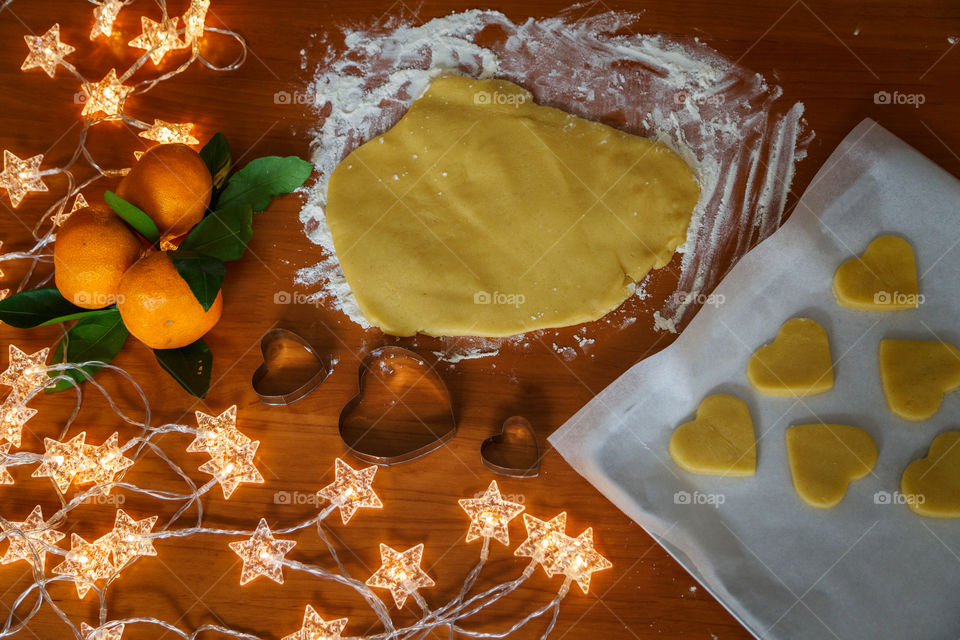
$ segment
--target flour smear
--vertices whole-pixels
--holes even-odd
[[[298,272],[297,283],[313,289],[312,297],[338,309],[363,328],[371,327],[360,311],[340,268],[325,215],[328,180],[336,166],[351,150],[392,127],[436,77],[449,74],[507,79],[531,91],[537,102],[663,142],[681,154],[697,172],[702,192],[682,252],[682,271],[676,294],[652,314],[655,328],[675,332],[697,307],[701,292],[711,290],[723,276],[717,267],[721,254],[739,256],[779,227],[794,170],[813,134],[804,130],[802,103],[782,105],[780,87],[724,58],[697,39],[680,41],[664,35],[643,35],[640,13],[610,12],[576,20],[573,9],[559,16],[516,24],[499,12],[479,10],[456,13],[418,25],[396,22],[367,29],[344,29],[343,46],[328,45],[321,61],[304,60],[304,67],[316,72],[308,90],[319,118],[311,148],[319,177],[308,190],[308,199],[300,215],[307,237],[323,249],[321,262]],[[447,353],[451,362],[496,353],[489,339],[474,347],[460,338]],[[620,318],[616,324],[626,327],[628,318]],[[635,295],[647,296],[642,284]]]

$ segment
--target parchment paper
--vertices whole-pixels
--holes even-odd
[[[935,418],[920,424],[897,419],[885,406],[877,366],[877,347],[881,338],[941,339],[960,345],[960,182],[871,120],[865,120],[849,134],[814,178],[788,222],[738,263],[673,345],[631,368],[552,435],[550,441],[573,467],[645,529],[757,637],[791,639],[940,639],[960,637],[960,520],[923,519],[906,507],[897,491],[902,470],[913,459],[924,456],[935,434],[960,427],[960,391],[947,397]],[[819,421],[852,424],[870,431],[880,450],[874,473],[851,485],[842,503],[833,510],[812,509],[794,494],[785,452],[784,431],[789,425]],[[670,460],[666,445],[675,426],[691,419],[701,399],[717,391],[735,394],[749,404],[758,436],[758,473],[752,478],[718,478],[685,473]],[[803,399],[771,398],[754,393],[744,374],[753,350],[772,340],[781,324],[793,316],[813,317],[827,329],[835,362],[836,384],[831,392]],[[915,247],[924,300],[917,310],[882,313],[860,312],[838,307],[830,290],[836,266],[862,252],[871,239],[884,233],[905,236]]]

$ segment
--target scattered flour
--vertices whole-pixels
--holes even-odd
[[[516,24],[497,11],[471,10],[438,18],[418,26],[396,22],[368,29],[344,29],[342,44],[330,42],[331,34],[320,35],[325,52],[317,62],[303,57],[302,66],[315,74],[309,88],[318,120],[311,149],[319,177],[309,188],[307,202],[299,214],[307,237],[323,249],[321,262],[298,272],[297,283],[316,288],[311,299],[334,306],[363,328],[371,327],[359,309],[340,268],[324,212],[329,177],[339,162],[354,148],[388,130],[437,76],[454,73],[480,78],[499,76],[530,89],[538,102],[663,142],[681,154],[697,171],[702,193],[682,248],[682,270],[677,290],[691,295],[671,297],[653,316],[656,329],[675,332],[693,310],[689,301],[717,284],[722,275],[715,265],[720,254],[739,256],[779,227],[796,162],[802,159],[813,132],[803,135],[802,104],[780,105],[781,89],[719,55],[697,39],[680,41],[661,35],[636,35],[642,28],[639,14],[613,11],[578,20],[573,13]],[[496,354],[504,340],[451,341],[439,356],[450,362]],[[554,344],[554,348],[566,359],[575,349]],[[635,290],[640,299],[648,298],[644,280]],[[618,326],[628,327],[636,318],[625,318]]]

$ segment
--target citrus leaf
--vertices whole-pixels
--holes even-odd
[[[245,203],[225,208],[221,208],[207,216],[190,232],[180,245],[179,249],[213,257],[225,262],[239,259],[245,252],[247,245],[253,234],[252,225],[253,210]]]
[[[153,220],[145,213],[140,209],[121,198],[111,191],[107,190],[104,194],[104,200],[116,214],[129,224],[139,233],[152,242],[156,242],[160,237],[160,232]]]
[[[16,328],[24,329],[76,319],[99,311],[84,309],[73,304],[63,297],[56,288],[46,288],[20,292],[0,301],[0,321]]]
[[[122,321],[119,311],[115,307],[97,310],[78,320],[57,345],[51,362],[57,363],[68,362],[77,364],[92,361],[107,363],[113,360],[122,348],[128,336],[128,332]],[[50,371],[49,376],[65,375],[80,383],[87,379],[80,371],[71,370],[62,372]],[[53,387],[49,388],[48,392],[60,391],[74,386],[67,380],[61,380]],[[92,376],[102,367],[98,365],[84,365],[81,370]]]
[[[177,349],[155,349],[154,353],[159,363],[187,392],[196,397],[203,398],[209,389],[213,357],[209,348],[201,338],[187,346]]]
[[[220,290],[225,274],[225,264],[216,258],[189,251],[176,250],[167,252],[180,276],[186,281],[194,295],[205,311],[208,311],[213,304]]]
[[[228,142],[222,133],[215,134],[199,152],[201,157],[207,166],[212,178],[214,189],[219,190],[222,186],[229,172],[232,165],[232,157]]]
[[[221,208],[247,202],[255,212],[264,210],[268,207],[273,197],[291,192],[300,187],[309,177],[313,169],[313,164],[294,156],[283,157],[269,156],[253,160],[230,177],[218,203]]]

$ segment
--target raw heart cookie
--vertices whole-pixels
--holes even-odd
[[[862,255],[844,262],[835,273],[832,289],[839,305],[850,308],[867,311],[891,311],[915,308],[920,300],[915,255],[912,246],[903,238],[888,235],[878,237],[871,242]]]
[[[687,471],[700,474],[730,476],[753,476],[756,469],[756,444],[752,420],[746,403],[732,395],[718,394],[704,398],[697,410],[695,419],[678,427],[672,435],[669,444],[669,452],[676,464]]]
[[[901,478],[901,493],[905,496],[908,506],[917,514],[929,517],[948,518],[960,518],[960,431],[951,431],[940,434],[932,441],[927,456],[914,461],[907,466]]]
[[[942,403],[943,395],[960,387],[960,350],[950,343],[934,341],[888,340],[879,342],[879,367],[882,386],[888,407],[898,417],[912,421],[923,421],[935,415]]]
[[[811,506],[819,508],[833,508],[842,500],[850,483],[864,477],[873,469],[878,457],[876,445],[870,435],[863,429],[849,425],[806,424],[793,426],[786,430],[786,444],[789,463],[795,491],[804,502]]]
[[[747,376],[752,386],[763,395],[786,397],[814,395],[830,390],[834,383],[834,376],[828,336],[822,326],[813,320],[805,318],[792,318],[782,325],[774,341],[758,349],[748,361]]]

